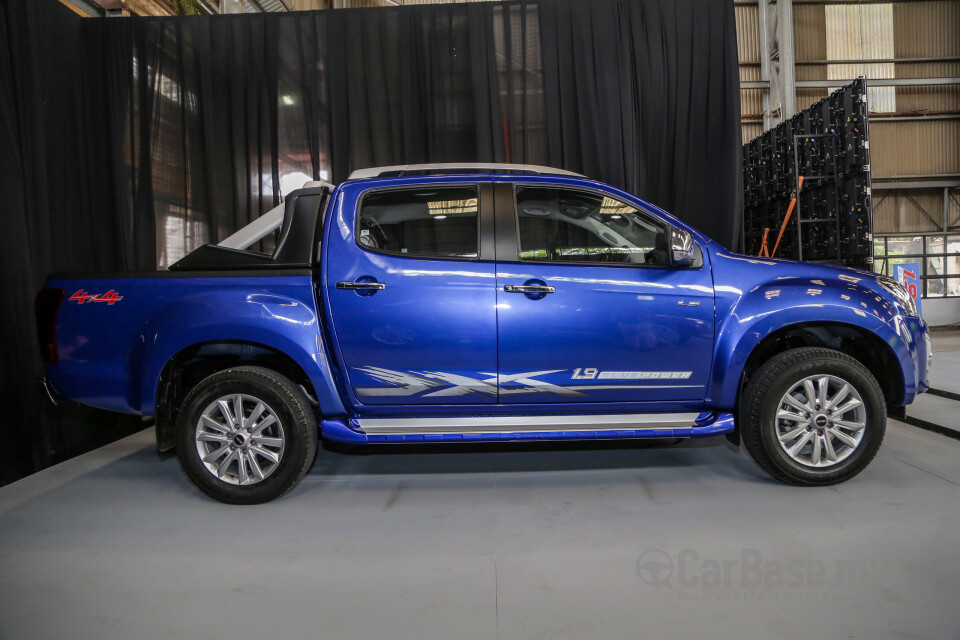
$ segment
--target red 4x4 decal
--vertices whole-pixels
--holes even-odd
[[[82,288],[72,295],[69,299],[71,301],[75,301],[79,304],[83,304],[87,302],[106,302],[107,304],[112,306],[115,302],[119,302],[123,298],[114,290],[110,290],[106,293],[97,295],[86,293]]]

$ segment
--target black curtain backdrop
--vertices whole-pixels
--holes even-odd
[[[741,178],[736,175],[741,135],[736,28],[732,3],[688,0],[638,1],[616,0],[559,0],[540,3],[540,15],[550,164],[576,171],[627,190],[667,210],[730,248],[737,246],[741,222]]]
[[[273,14],[170,18],[81,19],[54,0],[0,3],[0,229],[6,241],[0,264],[7,304],[0,306],[0,380],[5,418],[0,424],[0,482],[7,482],[143,427],[140,420],[77,407],[51,409],[44,405],[34,379],[42,372],[33,324],[32,299],[51,270],[147,270],[168,265],[202,243],[218,241],[279,202],[284,194],[306,179],[344,180],[351,170],[370,166],[420,162],[503,161],[545,164],[577,171],[631,191],[672,212],[727,246],[735,246],[741,224],[739,90],[733,5],[727,0],[545,0]]]

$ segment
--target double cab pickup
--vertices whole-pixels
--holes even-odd
[[[886,276],[852,269],[735,254],[661,209],[619,189],[561,170],[523,165],[409,165],[360,170],[338,186],[314,183],[291,193],[273,217],[264,216],[220,245],[204,245],[164,271],[142,274],[52,274],[36,300],[36,319],[50,396],[154,419],[159,450],[176,450],[185,473],[200,490],[223,502],[249,504],[269,501],[292,489],[311,467],[320,438],[353,445],[575,439],[678,438],[726,435],[775,478],[797,485],[825,485],[844,481],[863,470],[882,445],[888,408],[903,407],[927,388],[931,350],[928,329],[904,287]]]

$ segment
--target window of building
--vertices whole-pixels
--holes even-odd
[[[923,297],[960,297],[960,235],[937,235],[877,236],[874,240],[874,271],[893,277],[894,273],[894,266],[900,264],[919,264],[923,283]]]
[[[478,188],[473,186],[437,187],[428,186],[409,189],[373,192],[363,197],[358,223],[358,242],[362,247],[387,253],[423,257],[447,257],[476,258],[478,254],[479,221],[478,210]]]

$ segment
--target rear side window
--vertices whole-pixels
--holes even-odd
[[[670,262],[667,227],[663,222],[630,205],[594,192],[571,189],[533,187],[518,187],[516,196],[521,260],[584,263],[600,263],[669,266]]]
[[[363,197],[358,223],[358,241],[361,246],[381,252],[420,257],[447,257],[476,258],[478,254],[479,220],[478,209],[478,186],[457,186],[453,187],[431,187],[373,192]]]

